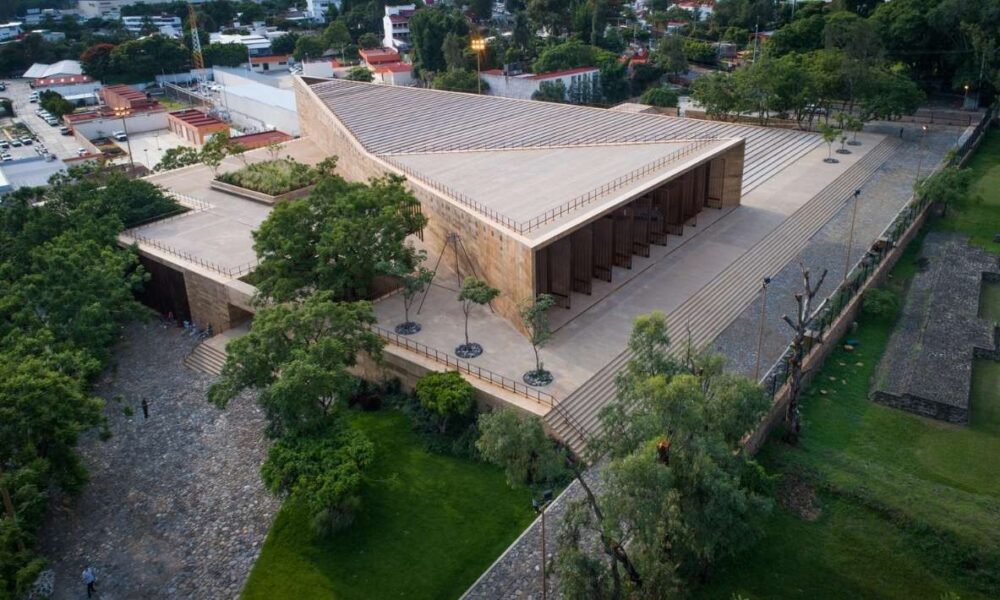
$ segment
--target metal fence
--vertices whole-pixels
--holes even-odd
[[[150,246],[173,256],[228,277],[237,278],[250,272],[258,265],[257,260],[233,267],[227,267],[213,263],[198,256],[179,250],[160,241],[143,235],[133,230],[123,231],[122,235],[144,245]]]
[[[838,319],[844,311],[864,288],[866,283],[896,246],[897,242],[934,200],[914,194],[872,245],[853,266],[844,280],[817,309],[817,317],[814,322],[816,339],[822,340],[826,332]],[[959,164],[975,147],[979,140],[985,133],[993,117],[995,108],[990,108],[971,134],[955,150],[947,162],[934,170],[932,175],[944,167]],[[773,397],[787,381],[789,376],[788,363],[793,348],[789,345],[783,354],[762,378],[761,382]]]
[[[550,394],[542,392],[522,383],[425,345],[391,331],[372,325],[371,330],[384,340],[392,344],[431,359],[445,366],[466,374],[549,407],[555,406],[555,398]]]

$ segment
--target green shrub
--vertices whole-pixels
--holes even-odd
[[[435,414],[439,433],[446,433],[449,422],[453,419],[466,420],[471,417],[475,409],[474,387],[456,371],[439,373],[429,373],[421,378],[415,386],[415,391],[422,407]]]
[[[316,183],[321,175],[321,170],[288,158],[262,162],[248,165],[236,171],[221,174],[216,178],[222,182],[270,195],[278,195],[293,191]]]
[[[874,288],[864,292],[862,307],[862,314],[877,320],[886,321],[892,321],[896,316],[899,309],[899,300],[897,295],[892,291],[878,288]]]
[[[678,97],[676,93],[671,90],[659,87],[649,89],[641,95],[640,102],[643,104],[659,107],[678,107]]]

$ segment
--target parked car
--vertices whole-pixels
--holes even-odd
[[[127,136],[125,132],[123,131],[115,131],[112,135],[113,138],[118,141],[125,141],[127,140]]]
[[[55,127],[55,126],[59,126],[60,122],[60,121],[54,118],[46,120],[46,121],[49,125]]]
[[[30,137],[26,136],[21,136],[20,140],[22,144],[27,146],[32,144],[34,140]]]
[[[76,151],[78,156],[83,156],[89,153],[88,152],[85,148],[81,148],[76,149],[78,150]]]
[[[0,91],[5,91],[6,89],[6,85],[4,82],[0,82]]]
[[[20,140],[16,138],[13,138],[10,142],[10,146],[14,147],[18,147],[22,146],[22,144]]]
[[[0,149],[6,149],[10,147],[9,141],[5,140],[0,140]]]
[[[66,136],[71,135],[73,134],[72,130],[69,127],[63,126],[59,130],[62,135]]]
[[[0,156],[0,161],[6,162],[11,161],[13,160],[11,155],[6,153],[1,155]]]

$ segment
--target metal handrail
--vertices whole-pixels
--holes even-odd
[[[236,278],[250,272],[259,264],[257,260],[233,267],[226,267],[213,263],[202,258],[177,249],[162,242],[140,234],[133,230],[123,231],[121,235],[143,244],[151,246],[169,254],[231,278]]]
[[[550,407],[556,406],[555,397],[547,393],[536,390],[525,384],[496,373],[487,369],[474,365],[469,362],[450,355],[391,331],[382,328],[376,325],[369,325],[370,329],[380,337],[392,344],[431,359],[448,367],[486,382]]]

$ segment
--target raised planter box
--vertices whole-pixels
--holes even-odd
[[[212,180],[210,187],[217,190],[257,202],[272,205],[280,202],[297,199],[306,196],[315,188],[315,184],[300,188],[278,195],[271,195],[230,184],[217,180]]]

